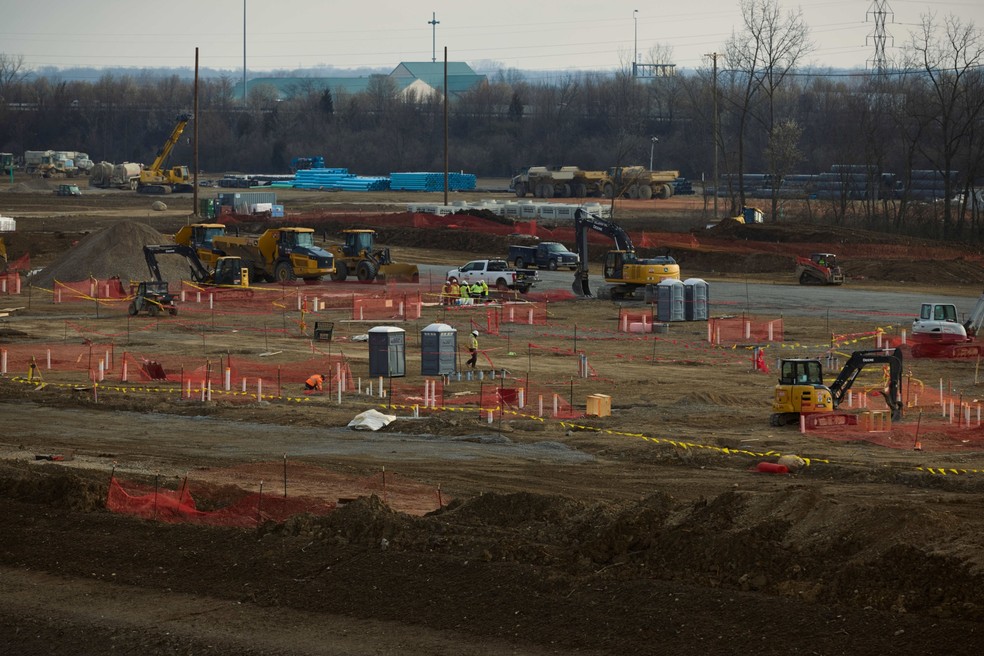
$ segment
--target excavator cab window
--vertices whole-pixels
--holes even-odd
[[[821,365],[819,361],[811,360],[786,360],[782,362],[780,377],[780,384],[789,385],[823,385]]]
[[[237,257],[228,257],[217,259],[214,275],[214,283],[221,285],[240,285],[242,282],[242,260]]]
[[[632,254],[618,251],[611,251],[606,254],[604,270],[604,278],[612,280],[621,280],[623,276],[624,265],[629,261]]]

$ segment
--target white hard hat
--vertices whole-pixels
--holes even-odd
[[[471,334],[478,337],[479,333],[477,330],[473,330]]]

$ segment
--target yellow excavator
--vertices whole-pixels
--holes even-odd
[[[166,169],[166,162],[173,149],[191,118],[189,114],[183,114],[177,117],[177,122],[169,137],[158,152],[152,164],[141,170],[139,179],[137,183],[137,192],[148,194],[168,194],[174,192],[190,192],[194,190],[192,178],[187,166],[176,166]]]
[[[617,248],[606,253],[604,268],[605,281],[612,284],[602,290],[599,295],[616,300],[634,297],[635,291],[650,284],[657,284],[664,279],[680,279],[680,267],[676,260],[668,255],[649,258],[641,258],[637,256],[627,232],[617,224],[579,209],[575,213],[575,243],[579,260],[572,289],[577,296],[592,297],[589,284],[588,247],[587,237],[589,231],[599,232],[612,240]]]
[[[840,404],[862,369],[870,365],[881,365],[887,368],[887,385],[882,392],[894,420],[900,420],[902,416],[902,403],[901,399],[903,358],[901,350],[890,351],[882,350],[854,351],[836,378],[828,387],[824,382],[821,362],[816,359],[781,359],[779,380],[774,390],[773,411],[770,420],[771,426],[781,426],[799,421],[801,415],[833,412]]]
[[[343,281],[350,275],[354,274],[360,282],[371,282],[375,280],[415,282],[419,282],[419,271],[417,265],[393,263],[389,248],[375,249],[375,231],[370,229],[347,229],[342,231],[345,242],[341,245],[330,245],[325,248],[334,255],[335,271],[331,276],[332,280]]]

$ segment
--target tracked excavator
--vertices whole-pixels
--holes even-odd
[[[577,296],[592,297],[589,281],[588,234],[593,231],[604,235],[613,241],[615,249],[608,252],[605,257],[604,274],[605,281],[611,284],[599,292],[600,296],[616,300],[634,297],[637,290],[649,284],[656,284],[665,279],[680,279],[680,268],[676,261],[668,255],[645,259],[637,257],[628,233],[615,223],[592,214],[580,208],[575,213],[575,246],[579,259],[572,288]]]
[[[887,387],[881,391],[891,412],[893,421],[902,419],[901,396],[903,357],[900,348],[893,351],[881,350],[854,351],[829,388],[824,382],[821,362],[816,359],[783,359],[780,363],[780,377],[774,391],[773,410],[770,421],[772,426],[781,426],[799,421],[800,414],[832,413],[840,404],[863,369],[875,365],[887,367]]]
[[[199,257],[195,248],[181,244],[144,245],[144,255],[153,280],[159,282],[163,280],[157,259],[158,255],[178,255],[184,257],[190,265],[190,277],[192,281],[206,285],[249,287],[249,275],[242,259],[236,256],[225,256],[217,257],[212,268],[205,265]]]

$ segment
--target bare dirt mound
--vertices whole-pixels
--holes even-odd
[[[51,265],[32,278],[32,284],[44,287],[51,287],[55,281],[68,282],[82,281],[92,277],[99,279],[119,277],[125,284],[132,280],[145,280],[150,277],[143,251],[144,245],[173,243],[172,239],[145,224],[137,222],[121,222],[103,230],[86,236]],[[176,282],[189,276],[188,266],[183,257],[168,256],[160,258],[161,273],[165,280]]]

